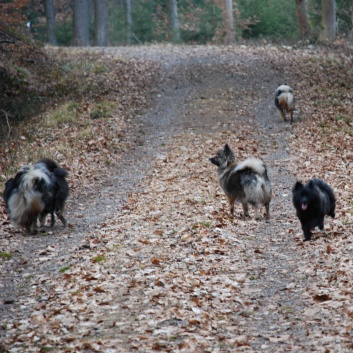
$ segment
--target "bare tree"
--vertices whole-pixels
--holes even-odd
[[[319,37],[320,42],[332,43],[336,38],[336,1],[334,0],[322,0],[322,10],[321,25],[321,29]]]
[[[301,39],[305,39],[311,36],[311,28],[309,22],[308,10],[307,5],[307,0],[295,0],[296,6],[297,18],[299,31]]]
[[[44,6],[46,18],[47,26],[47,39],[49,44],[53,45],[57,45],[57,40],[55,32],[55,15],[54,4],[54,0],[44,0]]]
[[[234,42],[234,26],[233,9],[233,5],[232,0],[223,0],[223,20],[225,32],[225,40],[227,44],[230,44]]]
[[[132,28],[133,24],[132,17],[132,5],[131,0],[125,0],[125,11],[126,29],[126,42],[128,45],[132,44]]]
[[[94,0],[95,25],[94,28],[94,45],[97,46],[107,46],[108,44],[108,5],[107,0]]]
[[[170,32],[171,41],[175,43],[180,41],[180,37],[179,20],[178,15],[177,0],[167,0],[168,17],[168,21]]]
[[[89,46],[89,7],[88,0],[74,0],[73,20],[74,24],[74,32],[73,45],[78,46]]]

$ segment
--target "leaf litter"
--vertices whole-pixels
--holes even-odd
[[[143,136],[130,143],[123,153],[113,153],[118,160],[113,166],[97,164],[101,156],[90,149],[98,139],[76,150],[80,156],[75,165],[76,154],[66,163],[70,167],[73,189],[70,209],[72,228],[63,231],[57,227],[42,240],[46,243],[28,256],[24,249],[34,240],[15,232],[8,226],[2,231],[0,251],[14,254],[16,260],[0,259],[1,272],[19,271],[12,281],[25,284],[25,292],[15,298],[15,305],[5,304],[0,322],[2,346],[9,352],[33,351],[92,352],[160,351],[171,352],[284,352],[349,352],[352,347],[352,194],[351,169],[352,65],[352,54],[344,48],[297,48],[232,46],[228,47],[194,47],[153,46],[137,48],[111,48],[103,55],[157,63],[160,71],[159,93],[146,114],[129,122],[122,116],[127,131],[132,124],[142,124]],[[241,205],[236,207],[234,219],[230,217],[226,200],[217,182],[216,171],[208,160],[227,141],[241,160],[251,155],[261,158],[269,165],[273,189],[270,221],[241,218]],[[325,230],[314,232],[313,242],[305,242],[291,202],[291,188],[296,179],[304,181],[314,177],[321,177],[334,188],[337,198],[336,219],[325,219]],[[292,126],[282,120],[273,103],[273,92],[280,83],[291,84],[298,102]],[[117,180],[101,178],[103,173],[119,175],[123,168],[130,169],[127,179],[134,182],[122,201],[113,193],[104,206],[106,181],[113,185]],[[124,156],[136,153],[132,166],[125,167]],[[92,221],[88,216],[104,210],[104,215]],[[25,262],[41,264],[31,272]],[[107,124],[105,120],[97,124],[98,133]],[[61,242],[68,245],[64,256]],[[79,226],[84,220],[89,226]],[[136,173],[144,174],[135,180]]]

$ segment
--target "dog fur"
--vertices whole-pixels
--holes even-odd
[[[279,111],[284,121],[286,121],[286,113],[287,111],[290,115],[290,122],[293,123],[293,114],[295,107],[295,98],[292,90],[290,86],[286,85],[281,85],[276,89],[275,94],[275,104]]]
[[[66,200],[69,194],[69,190],[66,178],[68,172],[60,167],[55,161],[47,158],[43,158],[33,165],[28,165],[21,167],[17,174],[12,178],[6,182],[3,196],[11,221],[15,226],[24,227],[29,234],[35,234],[37,230],[37,220],[39,216],[41,226],[44,226],[45,220],[48,213],[51,213],[51,228],[55,223],[54,212],[62,222],[65,227],[67,223],[63,214]]]
[[[301,223],[305,241],[310,240],[312,236],[311,229],[312,229],[318,226],[322,231],[324,227],[324,219],[325,215],[331,216],[334,219],[335,215],[336,200],[333,189],[321,179],[311,179],[304,185],[298,181],[294,186],[292,190],[293,199],[293,204],[296,210],[296,213]]]
[[[44,210],[40,213],[40,223],[41,227],[44,227],[46,217],[50,212],[51,218],[50,228],[55,225],[55,219],[54,212],[62,223],[64,227],[68,224],[64,216],[64,212],[66,200],[69,194],[69,188],[66,179],[68,172],[60,167],[58,163],[52,160],[47,158],[43,158],[36,163],[38,165],[42,165],[53,175],[55,183],[52,183],[50,191],[51,195],[48,196],[44,195],[44,200],[45,206]]]
[[[234,205],[235,201],[240,202],[243,208],[244,216],[249,216],[249,203],[253,206],[255,214],[255,218],[259,219],[258,210],[260,204],[265,205],[265,218],[269,220],[270,216],[269,204],[270,205],[272,194],[271,184],[268,175],[267,166],[260,160],[256,158],[249,158],[238,164],[237,163],[233,152],[227,143],[224,148],[219,151],[216,156],[209,159],[211,163],[218,166],[218,175],[219,183],[226,196],[230,209],[230,213],[234,216]]]

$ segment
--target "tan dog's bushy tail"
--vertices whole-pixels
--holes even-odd
[[[293,122],[293,115],[295,107],[295,98],[292,90],[290,86],[286,85],[281,85],[276,89],[275,94],[275,104],[276,106],[279,110],[283,120],[286,121],[286,113],[287,111],[290,115],[290,120],[292,124]]]

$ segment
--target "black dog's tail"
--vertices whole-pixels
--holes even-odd
[[[56,168],[60,168],[59,164],[55,161],[49,158],[42,158],[36,162],[36,165],[40,165],[41,164],[45,165],[46,168],[51,172],[53,172]]]
[[[59,167],[60,168],[56,168],[53,172],[53,173],[56,177],[63,178],[67,177],[69,173],[64,169]]]
[[[327,183],[320,179],[312,179],[312,183],[319,188],[328,195],[330,202],[330,209],[328,213],[328,215],[332,217],[333,219],[335,216],[335,214],[336,198],[333,190]]]
[[[49,172],[54,174],[55,177],[64,178],[68,176],[68,172],[65,169],[61,168],[57,162],[49,158],[42,158],[34,165],[40,167],[41,167],[42,164]]]
[[[9,199],[13,191],[16,188],[14,178],[12,178],[5,182],[5,188],[3,194],[3,198],[5,202],[7,208],[9,207],[8,205]]]
[[[42,158],[34,165],[38,167],[36,168],[41,168],[47,171],[50,175],[53,181],[53,184],[51,190],[50,200],[54,201],[53,203],[55,212],[59,211],[62,208],[69,193],[69,190],[67,182],[65,178],[70,174],[65,169],[61,168],[57,162],[51,159],[47,158]],[[49,203],[47,199],[46,204]]]

